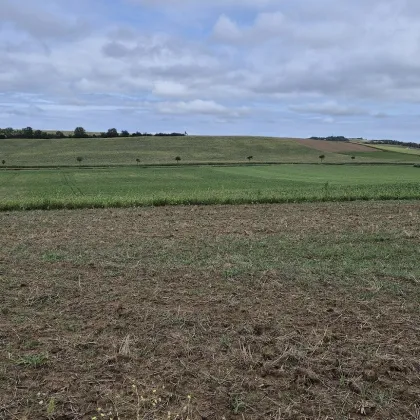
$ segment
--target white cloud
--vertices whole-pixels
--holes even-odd
[[[223,14],[219,18],[216,23],[213,29],[213,33],[216,39],[222,40],[233,41],[237,41],[241,39],[242,34],[236,23],[230,19],[230,18]]]
[[[168,80],[156,81],[153,91],[154,94],[160,96],[183,97],[188,95],[188,88],[184,84],[171,81]]]
[[[283,2],[271,0],[218,0],[206,2],[194,0],[126,0],[102,9],[99,0],[68,2],[64,0],[0,0],[0,51],[2,55],[0,70],[0,107],[0,125],[10,125],[10,121],[20,121],[19,125],[30,125],[28,119],[33,112],[34,121],[47,121],[50,115],[67,120],[86,111],[86,118],[94,112],[111,113],[110,106],[114,106],[115,116],[129,122],[128,112],[147,114],[147,121],[161,122],[164,115],[169,126],[172,115],[179,121],[188,121],[190,114],[205,117],[204,121],[227,121],[225,126],[241,121],[243,129],[254,126],[254,134],[265,131],[265,121],[280,121],[297,131],[312,117],[321,124],[323,118],[340,129],[342,121],[349,127],[352,119],[362,118],[380,132],[391,127],[383,124],[386,115],[394,115],[393,122],[404,134],[408,129],[413,137],[420,127],[404,122],[420,101],[420,2],[412,0],[343,0],[339,2],[331,0]],[[6,112],[18,92],[26,104],[25,112]],[[32,94],[40,95],[51,104],[42,108]],[[361,130],[360,125],[355,124],[353,130]],[[203,124],[203,129],[211,130],[211,126]]]

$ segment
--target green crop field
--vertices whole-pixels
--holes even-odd
[[[14,139],[0,140],[0,161],[5,160],[5,166],[11,167],[22,166],[78,166],[77,157],[83,157],[82,166],[135,165],[138,158],[141,164],[162,164],[175,163],[175,157],[179,156],[182,163],[247,162],[247,156],[253,156],[253,162],[293,162],[314,163],[319,161],[319,155],[324,154],[326,162],[335,163],[345,163],[352,162],[351,156],[357,156],[355,162],[411,162],[416,163],[420,160],[417,156],[400,153],[380,152],[356,152],[336,153],[322,152],[300,144],[292,139],[257,137],[209,137],[189,136],[185,137],[138,137],[106,139],[62,139],[58,140]]]
[[[175,167],[136,167],[100,169],[70,168],[55,170],[42,169],[34,170],[0,170],[0,209],[67,208],[90,207],[115,207],[139,205],[249,203],[258,202],[288,202],[369,199],[420,199],[420,169],[410,166],[388,165],[373,166],[341,165],[286,165],[262,165],[227,166]]]
[[[370,146],[383,151],[403,154],[416,155],[420,157],[420,149],[414,149],[396,145],[384,145],[380,144],[378,145],[370,145]]]
[[[356,161],[362,160],[364,162],[370,159],[372,162],[379,161],[385,162],[406,163],[420,163],[420,154],[412,153],[411,154],[397,151],[395,151],[392,149],[387,150],[383,150],[378,148],[378,151],[366,152],[342,152],[343,155],[354,156],[356,157]]]

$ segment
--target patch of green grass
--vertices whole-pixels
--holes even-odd
[[[355,161],[356,163],[362,159],[362,162],[368,160],[372,162],[379,162],[377,161],[388,162],[402,163],[409,162],[416,162],[420,160],[420,154],[408,154],[398,150],[395,151],[391,149],[390,150],[378,149],[378,151],[366,152],[341,152],[342,155],[352,156],[356,157]]]
[[[42,255],[42,260],[48,262],[55,262],[62,261],[64,260],[64,256],[55,252],[47,252]]]
[[[276,203],[316,201],[334,201],[402,199],[420,199],[420,186],[417,169],[410,166],[381,165],[377,166],[282,165],[278,166],[265,166],[198,167],[160,168],[121,168],[88,170],[68,169],[55,171],[47,170],[38,170],[16,171],[11,179],[9,172],[0,172],[0,210],[49,209],[99,207],[115,207],[208,204]],[[62,257],[52,255],[46,259],[56,259]]]
[[[231,404],[232,412],[236,415],[237,415],[241,413],[245,410],[246,406],[245,402],[243,401],[243,397],[239,395],[236,395],[231,398]]]
[[[46,364],[47,364],[48,360],[49,359],[48,354],[31,354],[33,355],[28,355],[19,357],[16,361],[16,364],[28,367],[34,368],[38,368]]]

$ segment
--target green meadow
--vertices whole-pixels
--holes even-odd
[[[273,203],[313,201],[337,201],[383,199],[420,199],[420,169],[412,166],[386,165],[325,165],[286,164],[280,165],[208,166],[148,167],[127,167],[100,169],[75,168],[23,170],[0,170],[0,210],[100,207],[117,207],[178,204],[214,204]]]

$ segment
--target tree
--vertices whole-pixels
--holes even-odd
[[[14,136],[15,130],[12,128],[10,127],[8,127],[3,130],[2,130],[4,134],[6,137],[7,138],[12,138]]]
[[[319,158],[321,161],[321,162],[325,159],[325,155],[320,155]]]
[[[34,134],[32,127],[27,127],[22,129],[22,137],[25,138],[33,138]]]
[[[253,156],[251,155],[247,157],[248,161],[250,162],[253,158]]]
[[[176,160],[178,164],[181,160],[181,157],[180,156],[176,156],[175,160]]]
[[[63,132],[62,131],[58,131],[55,133],[55,137],[61,139],[61,138],[65,138],[65,136]]]
[[[6,162],[6,161],[4,159],[1,161],[4,166]]]
[[[137,165],[140,163],[140,159],[138,158],[136,159]]]
[[[122,130],[120,136],[123,137],[129,137],[130,135],[130,133],[126,130]]]
[[[354,160],[355,160],[355,156],[352,156],[351,159]]]
[[[118,137],[118,132],[116,128],[110,128],[112,129],[108,129],[107,133],[107,137],[112,138]]]
[[[35,130],[33,134],[33,137],[36,139],[40,139],[45,138],[47,137],[47,133],[44,132],[40,130]]]
[[[83,157],[79,156],[76,158],[77,162],[79,162],[80,165],[83,160]]]
[[[82,127],[77,127],[74,131],[74,137],[77,138],[84,138],[88,137],[86,130]]]

